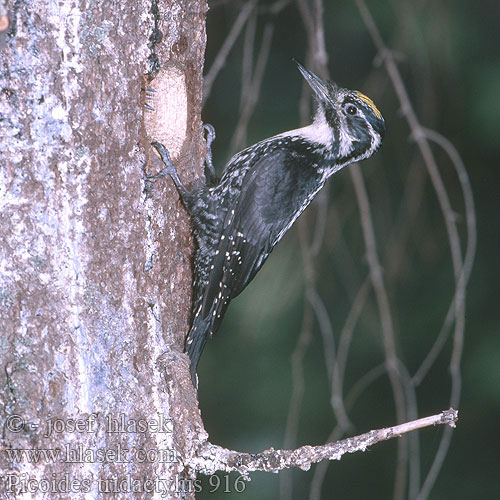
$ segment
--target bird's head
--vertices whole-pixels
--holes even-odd
[[[317,135],[332,141],[329,145],[324,141],[326,145],[332,148],[336,159],[337,169],[352,162],[358,161],[369,157],[379,149],[382,143],[386,128],[383,117],[371,99],[360,92],[341,88],[330,81],[324,82],[313,73],[299,63],[295,61],[301,73],[314,92],[318,107],[313,126],[324,132]],[[329,130],[330,134],[324,133]]]

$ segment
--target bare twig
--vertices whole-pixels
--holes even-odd
[[[313,316],[316,312],[321,328],[327,324],[325,315],[319,316],[320,308],[316,307],[318,302],[314,302],[314,297],[318,297],[315,288],[314,256],[317,252],[323,236],[319,231],[324,229],[326,222],[326,206],[327,194],[323,193],[319,203],[323,205],[319,209],[314,226],[316,227],[312,244],[309,241],[306,224],[309,213],[298,222],[306,286],[306,300],[305,300],[303,329],[297,343],[292,360],[293,386],[293,394],[289,409],[285,439],[285,445],[290,442],[295,441],[297,433],[297,426],[292,426],[291,423],[297,423],[300,408],[298,394],[302,402],[303,388],[303,367],[304,341],[310,341]],[[319,51],[324,35],[321,0],[317,1],[315,6],[317,17],[313,13],[307,3],[302,0],[297,0],[308,35],[308,53],[311,58],[320,52],[325,56],[318,62],[323,63],[321,68],[326,69],[326,51]],[[291,500],[293,488],[291,476],[283,473],[280,477],[280,500]],[[301,121],[304,122],[309,113],[310,93],[303,91],[300,110],[301,114]],[[329,335],[324,335],[324,339],[333,340],[333,333]]]
[[[438,414],[390,427],[370,431],[366,433],[339,441],[318,446],[303,446],[294,450],[275,450],[271,448],[256,454],[244,453],[226,449],[208,442],[201,446],[191,464],[195,466],[198,472],[209,475],[217,471],[232,472],[239,472],[243,477],[248,478],[248,473],[256,471],[264,471],[275,472],[294,467],[304,470],[308,470],[312,464],[325,460],[340,460],[344,454],[364,451],[369,447],[377,443],[401,436],[409,432],[435,425],[447,425],[454,428],[458,418],[458,412],[451,408]]]
[[[394,395],[397,419],[401,422],[405,421],[406,409],[405,392],[398,371],[400,365],[396,352],[394,331],[388,298],[382,276],[381,268],[376,249],[375,234],[373,227],[370,209],[362,176],[358,166],[354,165],[351,170],[361,214],[363,231],[372,285],[374,289],[380,313],[383,341],[386,358],[386,368]],[[323,23],[323,4],[321,0],[316,0],[312,4],[302,0],[298,0],[298,5],[308,36],[308,59],[312,60],[314,69],[318,71],[321,76],[328,77],[327,56],[325,47]],[[395,478],[394,499],[403,499],[406,487],[407,463],[408,457],[406,440],[402,439],[398,445],[398,458]],[[340,423],[345,427],[349,425],[349,421],[343,405],[339,400],[344,372],[339,372],[339,365],[335,363],[330,369],[330,376],[335,375],[331,381],[336,383],[332,388],[332,403]],[[331,346],[333,342],[325,342],[325,347]],[[320,325],[326,323],[318,316]],[[412,387],[408,385],[405,390],[411,391]],[[323,335],[324,339],[328,340],[331,336]],[[317,316],[319,308],[315,307]]]
[[[458,154],[448,141],[438,134],[428,130],[421,126],[408,95],[394,57],[383,41],[364,0],[355,0],[370,35],[379,52],[379,56],[385,67],[401,104],[401,108],[410,128],[412,137],[415,141],[421,154],[435,190],[443,215],[448,236],[455,278],[456,289],[450,310],[453,310],[455,326],[453,337],[453,347],[450,362],[451,387],[450,404],[454,406],[458,405],[461,391],[461,383],[460,362],[463,350],[465,323],[465,306],[466,286],[475,253],[476,238],[473,200],[465,170]],[[454,213],[436,161],[429,143],[429,139],[437,141],[447,151],[458,173],[464,195],[468,232],[465,258],[462,258],[462,250]],[[417,499],[422,500],[427,498],[443,463],[451,440],[451,433],[445,432],[442,438],[433,463]],[[434,361],[444,342],[441,334],[424,364],[424,368],[418,371],[419,381],[428,370],[430,361]],[[448,312],[442,331],[446,331],[448,324],[451,325]]]
[[[385,365],[381,364],[367,372],[353,385],[343,403],[345,407],[346,412],[351,409],[362,394],[367,390],[369,386],[386,373]],[[326,474],[330,462],[324,461],[316,465],[310,487],[309,500],[320,500],[321,496],[321,490]],[[340,425],[336,425],[328,437],[326,443],[339,439],[345,434],[345,430]]]
[[[333,409],[339,424],[344,432],[353,427],[352,426],[345,407],[345,402],[343,396],[343,385],[348,353],[351,343],[355,327],[358,321],[366,302],[370,288],[370,282],[367,277],[360,288],[352,305],[340,335],[338,351],[332,377],[331,405]]]
[[[314,312],[310,301],[308,297],[314,288],[315,282],[314,263],[308,242],[307,221],[309,214],[305,214],[305,216],[299,221],[298,226],[306,289],[306,293],[304,299],[304,310],[301,331],[299,336],[291,358],[292,376],[292,394],[289,406],[284,441],[284,446],[289,447],[295,445],[298,429],[300,413],[305,387],[303,361],[312,337],[312,329],[314,318]],[[284,473],[280,475],[280,496],[281,500],[291,500],[293,487],[290,474]]]
[[[276,15],[278,14],[290,4],[292,0],[277,0],[272,4],[259,6],[258,10],[259,14],[265,14]]]
[[[466,169],[461,158],[456,149],[449,140],[437,132],[429,129],[421,129],[426,137],[440,146],[446,152],[452,163],[457,173],[458,178],[461,185],[464,198],[466,216],[467,232],[467,245],[461,274],[455,295],[455,299],[450,306],[442,328],[434,344],[418,370],[413,377],[413,381],[415,385],[419,385],[433,364],[440,352],[447,338],[454,316],[457,301],[464,301],[463,291],[469,279],[473,264],[476,248],[476,224],[474,200],[471,187]]]
[[[250,79],[248,75],[244,76],[248,81],[247,89],[243,85],[242,92],[242,100],[240,116],[234,133],[231,140],[230,151],[234,152],[238,150],[242,147],[245,140],[249,121],[253,113],[258,102],[258,98],[265,69],[269,56],[274,29],[273,23],[266,23],[262,41],[253,75]]]
[[[396,219],[392,233],[387,242],[387,249],[383,260],[388,264],[387,269],[387,279],[391,281],[400,274],[407,255],[408,245],[416,228],[415,223],[419,214],[425,190],[426,181],[428,177],[425,169],[421,169],[421,159],[417,153],[416,157],[408,162],[407,174],[405,182],[405,187],[401,197],[400,205],[396,210]]]
[[[203,100],[206,101],[210,95],[213,84],[219,72],[224,65],[228,55],[234,45],[250,15],[255,7],[257,2],[256,0],[250,0],[241,10],[230,31],[218,53],[212,65],[204,78],[204,85]]]
[[[450,244],[456,288],[440,333],[427,356],[412,378],[398,357],[393,320],[386,287],[390,281],[383,273],[376,244],[372,213],[361,173],[356,165],[351,169],[360,210],[369,271],[365,284],[357,291],[364,276],[353,266],[348,267],[343,258],[340,272],[349,277],[348,296],[355,299],[337,345],[328,310],[317,291],[315,262],[327,224],[331,228],[331,216],[328,212],[328,193],[324,189],[315,203],[317,210],[309,211],[298,222],[306,284],[303,324],[292,359],[293,392],[289,409],[284,446],[288,449],[296,446],[305,385],[303,360],[313,335],[313,324],[317,320],[322,335],[327,369],[331,384],[331,404],[337,419],[330,441],[342,438],[349,426],[348,408],[374,381],[387,373],[393,390],[398,422],[416,419],[417,405],[415,389],[425,377],[453,332],[453,348],[450,363],[452,382],[450,406],[457,407],[460,395],[460,362],[463,344],[465,309],[465,290],[474,258],[476,237],[473,200],[465,169],[457,152],[444,137],[421,126],[407,94],[396,64],[395,54],[386,47],[363,0],[356,0],[368,31],[379,51],[378,60],[383,63],[399,98],[402,110],[434,186],[444,218]],[[233,46],[246,26],[243,53],[242,97],[240,105],[240,119],[233,138],[232,149],[245,140],[247,126],[256,104],[272,40],[273,25],[267,21],[257,58],[256,34],[261,32],[257,25],[261,14],[276,14],[289,4],[291,0],[277,0],[269,7],[260,5],[254,0],[240,4],[241,11],[207,76],[206,96]],[[361,314],[370,314],[370,309],[364,306],[373,287],[377,302],[386,362],[368,371],[344,398],[344,377],[355,324]],[[394,499],[402,499],[405,495],[422,500],[427,497],[442,464],[451,438],[451,429],[446,428],[429,473],[421,488],[418,433],[411,434],[409,447],[402,438],[399,443],[394,491]],[[304,447],[297,450],[267,451],[254,455],[230,451],[207,443],[200,457],[209,471],[208,454],[219,454],[220,470],[237,470],[244,474],[253,470],[275,471],[294,466],[305,468],[318,461],[311,458],[321,447]],[[322,0],[295,0],[302,17],[308,37],[306,64],[323,77],[328,77],[327,54],[324,38]],[[437,143],[448,155],[458,175],[464,197],[467,226],[467,236],[464,257],[451,205],[429,142]],[[426,177],[425,170],[418,177],[422,191],[418,191],[412,181],[407,213],[399,223],[397,255],[398,263],[406,251],[404,243],[410,234],[403,229],[417,212]],[[325,461],[316,470],[311,487],[311,498],[319,498],[324,475],[329,464]],[[293,486],[290,473],[280,475],[282,500],[291,500]],[[304,92],[301,102],[302,119],[310,114],[310,95]],[[324,458],[336,458],[333,447],[332,455]],[[393,253],[387,261],[393,264]],[[348,250],[346,259],[353,260]],[[343,210],[342,218],[348,217]]]
[[[317,196],[313,203],[317,211],[316,222],[313,235],[311,239],[311,253],[313,256],[317,256],[321,250],[326,232],[325,232],[327,221],[329,203],[328,205],[329,195],[329,186],[327,183]]]
[[[297,0],[298,8],[307,33],[308,45],[308,65],[312,67],[323,77],[327,77],[327,68],[328,58],[324,36],[323,13],[323,5],[322,0],[314,0],[314,2],[309,2],[305,0]]]
[[[240,101],[240,107],[239,112],[241,113],[244,108],[246,96],[252,89],[252,76],[254,64],[254,50],[258,16],[257,13],[257,9],[254,9],[247,23],[243,39],[243,46],[241,78]]]
[[[298,428],[300,412],[305,386],[303,368],[303,360],[311,340],[313,317],[312,310],[309,306],[304,312],[301,331],[294,350],[291,357],[292,385],[293,388],[288,413],[284,440],[285,446],[292,446],[295,442]]]
[[[394,396],[397,421],[404,421],[406,414],[405,389],[402,383],[399,371],[400,363],[397,354],[394,330],[389,301],[382,275],[382,270],[377,253],[375,235],[369,203],[361,171],[358,164],[352,164],[350,169],[359,207],[362,226],[370,275],[380,314],[381,325],[387,372]],[[408,454],[407,453],[407,441],[403,439],[398,442],[398,459],[395,478],[394,495],[394,500],[404,498],[406,483]]]
[[[456,322],[453,347],[450,362],[450,373],[452,380],[452,384],[450,400],[458,404],[461,390],[461,379],[460,364],[463,348],[465,324],[465,290],[471,272],[476,250],[476,226],[474,202],[471,188],[465,167],[457,151],[448,140],[436,132],[424,129],[423,130],[427,137],[440,145],[448,154],[456,170],[462,187],[464,198],[468,236],[466,249],[462,268],[457,280],[454,302],[456,309]],[[431,489],[436,480],[447,453],[451,439],[451,433],[445,431],[433,463],[416,500],[423,500],[428,498]]]

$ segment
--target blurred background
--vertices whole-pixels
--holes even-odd
[[[392,440],[334,462],[278,474],[254,473],[242,492],[236,475],[206,478],[199,498],[278,499],[425,499],[499,498],[500,492],[500,328],[499,298],[500,110],[499,2],[495,0],[382,0],[365,4],[354,0],[323,1],[214,1],[209,2],[204,121],[215,125],[214,160],[219,173],[232,154],[260,140],[307,123],[312,114],[310,95],[292,60],[293,56],[321,76],[328,75],[342,86],[359,90],[371,97],[384,116],[388,129],[383,150],[360,165],[366,197],[357,189],[349,166],[332,177],[327,187],[280,242],[254,281],[230,306],[220,331],[207,345],[199,366],[201,411],[212,442],[239,451],[256,452],[269,448],[293,448],[307,444],[317,444],[437,413],[453,405],[460,410],[457,429],[428,428],[403,439]],[[375,289],[371,280],[372,260],[365,243],[371,229],[376,237],[376,258],[382,269],[383,287]],[[397,374],[386,372],[387,361],[397,357]],[[376,46],[377,32],[387,50]],[[359,210],[367,201],[368,211]]]

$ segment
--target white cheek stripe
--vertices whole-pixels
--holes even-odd
[[[347,132],[344,127],[341,127],[339,131],[339,157],[343,157],[347,156],[349,152],[352,148],[352,144],[355,138]]]

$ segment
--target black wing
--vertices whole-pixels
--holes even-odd
[[[217,331],[230,301],[244,289],[262,266],[274,246],[309,203],[321,186],[322,182],[312,164],[308,164],[297,150],[287,149],[281,147],[259,159],[246,173],[239,194],[227,214],[220,239],[209,271],[208,282],[199,308],[196,312],[186,343],[186,350],[191,360],[191,375],[196,386],[196,368],[208,336]]]
[[[274,246],[306,206],[319,187],[318,177],[311,165],[304,164],[304,157],[291,150],[278,149],[260,159],[247,173],[241,187],[241,192],[232,209],[228,212],[209,278],[209,283],[205,291],[200,315],[210,322],[210,333],[216,333],[229,302],[240,293],[254,277],[265,261]]]

